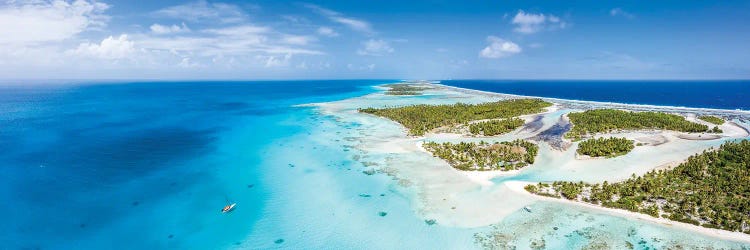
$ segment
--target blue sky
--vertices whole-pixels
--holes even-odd
[[[0,3],[0,79],[42,78],[71,79],[345,79],[357,78],[419,79],[748,79],[750,73],[750,1],[401,1],[166,1],[14,0]]]

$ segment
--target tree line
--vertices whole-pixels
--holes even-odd
[[[722,118],[714,116],[706,115],[704,116],[699,116],[698,119],[711,123],[717,125],[721,125],[725,122]]]
[[[357,109],[361,112],[375,115],[387,118],[395,121],[401,124],[408,129],[411,135],[422,135],[438,127],[468,123],[469,121],[491,119],[510,118],[527,114],[539,113],[553,104],[539,99],[514,99],[495,102],[476,104],[468,104],[460,103],[448,105],[414,105],[402,107],[372,108],[367,108]]]
[[[678,115],[659,112],[636,112],[611,109],[596,109],[582,112],[570,113],[568,117],[573,125],[573,127],[566,135],[567,138],[578,140],[590,134],[605,133],[621,130],[660,129],[684,132],[710,132],[708,126],[688,121],[683,117]]]
[[[609,137],[611,138],[601,138],[591,139],[581,142],[578,146],[577,153],[594,157],[605,157],[609,158],[624,155],[631,151],[635,146],[633,140],[629,140],[624,138]]]
[[[524,124],[524,120],[516,117],[508,119],[492,120],[469,124],[469,129],[470,133],[477,135],[491,136],[503,134],[514,130]]]

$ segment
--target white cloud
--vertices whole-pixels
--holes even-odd
[[[515,32],[526,34],[532,34],[547,29],[563,28],[567,27],[567,23],[563,21],[558,17],[554,15],[547,15],[540,13],[537,14],[533,13],[527,13],[520,9],[511,21],[512,24],[517,25],[514,29]]]
[[[323,51],[318,50],[316,34],[291,34],[276,30],[261,23],[249,22],[241,9],[228,5],[202,1],[165,8],[155,13],[163,16],[184,19],[186,23],[153,23],[143,32],[108,36],[117,33],[108,31],[106,36],[96,32],[87,32],[85,39],[82,32],[105,28],[108,17],[103,13],[109,6],[90,0],[12,0],[8,2],[0,2],[0,67],[2,76],[19,77],[35,76],[34,70],[49,72],[63,72],[58,76],[69,75],[88,77],[99,77],[123,70],[135,70],[139,72],[184,72],[185,68],[217,69],[279,67],[296,67],[300,60],[309,60],[308,56],[323,55]],[[189,20],[209,21],[188,28]],[[322,35],[337,34],[331,28],[332,34],[324,30]],[[306,63],[309,70],[314,68],[313,64]],[[231,13],[225,16],[220,13]]]
[[[357,51],[357,54],[362,55],[377,56],[381,56],[385,54],[392,53],[394,52],[394,50],[387,41],[378,39],[378,40],[374,39],[370,39],[362,43],[363,47]]]
[[[195,62],[194,62],[188,57],[184,57],[177,66],[179,67],[186,68],[196,68],[201,66],[199,63]]]
[[[257,56],[258,59],[262,60],[266,61],[265,62],[264,66],[268,68],[273,67],[283,67],[288,66],[291,58],[292,58],[292,54],[288,54],[281,56],[277,55],[269,56]]]
[[[281,42],[286,44],[295,45],[300,45],[302,46],[310,44],[310,43],[318,40],[314,37],[312,36],[294,35],[283,35],[281,39]]]
[[[372,28],[370,23],[363,20],[358,19],[345,16],[341,13],[312,4],[306,4],[305,6],[310,9],[324,16],[330,20],[337,23],[342,24],[350,28],[350,29],[370,35],[374,34],[375,32]]]
[[[190,32],[191,30],[187,27],[185,23],[182,23],[180,27],[174,24],[170,26],[162,25],[158,24],[154,24],[150,26],[150,29],[153,33],[158,34],[166,34],[175,33]]]
[[[109,18],[102,13],[110,6],[95,1],[79,0],[73,2],[60,0],[54,1],[10,1],[0,7],[0,44],[28,45],[32,43],[57,42],[74,37],[78,34],[86,30],[105,26]]]
[[[198,63],[202,67],[229,62],[233,65],[272,67],[283,67],[291,65],[290,61],[294,55],[322,55],[322,51],[308,48],[318,42],[315,36],[288,34],[275,30],[271,27],[248,22],[246,13],[237,6],[203,1],[199,1],[188,4],[169,7],[156,12],[157,15],[179,18],[186,20],[206,21],[211,24],[208,29],[194,30],[187,36],[159,37],[145,35],[139,40],[139,45],[150,51],[167,51],[172,55],[182,58],[189,58],[189,63]],[[282,16],[286,21],[300,23],[307,20],[294,16]]]
[[[208,33],[212,33],[217,35],[232,36],[238,36],[255,35],[265,33],[269,33],[270,29],[266,27],[244,24],[246,25],[241,25],[219,28],[208,29],[203,30]]]
[[[244,24],[225,27],[192,31],[190,35],[170,37],[144,35],[138,39],[138,46],[149,51],[161,51],[180,58],[190,57],[191,62],[201,63],[201,66],[229,63],[224,58],[231,58],[229,64],[251,64],[268,67],[289,66],[286,56],[290,58],[295,55],[318,55],[325,54],[321,51],[307,48],[316,42],[316,37],[287,34],[274,31],[267,27],[250,24]]]
[[[511,41],[505,40],[501,38],[493,36],[488,36],[487,40],[490,44],[486,47],[480,51],[480,57],[487,58],[501,58],[510,56],[516,54],[520,53],[522,51],[521,47]]]
[[[289,22],[294,23],[309,23],[309,21],[304,17],[297,16],[293,15],[281,15],[281,18]]]
[[[133,41],[128,40],[127,35],[123,34],[116,38],[111,36],[102,40],[101,43],[83,43],[79,45],[77,49],[69,51],[70,54],[77,55],[86,56],[104,59],[122,59],[130,57],[136,50]]]
[[[350,27],[351,29],[362,32],[369,33],[374,33],[371,28],[369,23],[364,21],[352,18],[342,17],[333,17],[332,19],[335,21]]]
[[[329,27],[322,26],[324,27],[320,27],[317,29],[317,33],[320,35],[330,37],[335,37],[339,35],[335,30]]]
[[[213,21],[217,20],[223,23],[236,23],[244,21],[246,18],[246,14],[242,9],[235,5],[220,3],[209,3],[204,0],[194,2],[180,5],[167,7],[154,12],[155,15],[177,19],[197,22],[206,21]]]
[[[203,30],[195,33],[200,33],[193,36],[163,37],[144,37],[139,42],[143,48],[151,50],[172,51],[177,54],[192,53],[201,56],[208,57],[233,55],[238,56],[245,56],[251,53],[270,54],[291,54],[320,55],[325,53],[317,50],[308,49],[300,45],[301,41],[307,44],[312,43],[313,39],[307,39],[304,41],[297,36],[282,34],[277,34],[272,32],[266,28],[252,25],[242,25],[236,26]]]
[[[519,11],[513,19],[512,23],[518,26],[513,30],[520,33],[534,33],[540,30],[545,22],[547,18],[542,14],[527,14],[523,11]]]
[[[617,16],[621,16],[629,19],[633,19],[635,16],[632,14],[623,10],[624,9],[618,8],[614,8],[610,10],[610,16],[617,17]]]

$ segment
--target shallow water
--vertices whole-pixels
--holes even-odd
[[[522,210],[505,218],[501,224],[493,225],[491,229],[474,235],[478,242],[491,248],[515,247],[517,249],[691,249],[695,248],[702,249],[710,248],[717,249],[745,249],[749,246],[738,243],[723,242],[693,233],[673,228],[668,230],[661,226],[626,218],[611,216],[582,208],[566,206],[562,206],[558,203],[538,202],[529,206],[532,212]]]
[[[662,242],[685,242],[686,246],[716,246],[738,249],[740,244],[701,238],[690,239],[690,234],[642,222],[623,219],[556,204],[534,203],[531,215],[519,209],[505,218],[494,218],[495,226],[458,227],[450,226],[451,215],[423,200],[426,186],[433,180],[444,180],[466,189],[456,193],[455,202],[473,205],[456,207],[457,213],[471,213],[487,195],[508,193],[464,182],[460,174],[444,175],[449,169],[440,161],[426,154],[364,147],[373,138],[387,141],[405,137],[398,125],[386,120],[356,113],[357,107],[426,103],[483,102],[489,99],[450,92],[437,92],[415,97],[364,95],[376,91],[371,86],[389,81],[294,81],[290,82],[212,82],[63,85],[27,87],[1,87],[0,96],[0,165],[5,171],[0,177],[0,200],[13,206],[1,206],[0,248],[81,249],[95,248],[116,249],[337,248],[380,249],[456,249],[479,248],[476,236],[492,234],[500,228],[518,233],[508,241],[522,249],[535,239],[544,238],[547,248],[582,246],[595,240],[563,235],[589,228],[612,227],[612,234],[601,234],[616,243],[646,239],[648,246],[663,246],[648,240],[656,237]],[[301,104],[342,100],[331,115],[329,107],[295,106]],[[233,212],[221,215],[220,210],[229,201],[239,204]],[[554,117],[544,116],[542,131],[558,120]],[[495,196],[492,204],[504,201],[524,201]],[[548,236],[552,225],[565,234]],[[636,235],[628,235],[629,227],[637,228]],[[443,216],[433,225],[425,221]],[[414,174],[422,174],[422,178],[406,178]]]

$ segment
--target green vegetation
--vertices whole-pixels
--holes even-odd
[[[565,136],[577,140],[589,134],[604,133],[621,130],[660,129],[684,132],[709,132],[708,126],[687,121],[684,117],[677,115],[658,112],[635,112],[610,109],[596,109],[583,112],[567,114],[574,127]]]
[[[415,105],[403,107],[389,108],[371,108],[359,109],[360,112],[372,114],[385,117],[398,122],[408,129],[410,134],[415,135],[423,135],[427,132],[438,127],[466,123],[470,121],[477,120],[507,118],[515,117],[521,115],[537,113],[542,112],[544,108],[553,105],[540,99],[516,99],[502,101],[478,104],[467,104],[459,103],[451,105]]]
[[[429,151],[435,156],[445,160],[453,167],[462,170],[502,170],[504,171],[518,169],[529,164],[533,164],[539,148],[536,144],[522,140],[515,140],[511,142],[503,142],[491,144],[483,141],[478,143],[468,143],[464,142],[456,143],[443,143],[427,142],[423,144],[424,148]]]
[[[631,151],[634,147],[634,141],[623,138],[619,138],[611,137],[609,138],[603,138],[591,139],[581,142],[578,146],[577,153],[594,157],[605,157],[609,158],[624,155]]]
[[[527,191],[548,196],[561,196],[568,199],[577,200],[613,208],[617,208],[711,228],[716,228],[750,234],[750,141],[743,140],[739,142],[727,142],[716,150],[708,151],[689,157],[687,161],[672,169],[652,171],[641,177],[634,176],[622,182],[614,183],[591,184],[568,182],[555,182],[551,184],[541,184],[525,187]]]
[[[723,129],[722,131],[719,127],[718,129],[718,126],[713,126],[715,127],[708,132],[715,133],[723,133]]]
[[[384,85],[384,86],[389,88],[390,89],[385,92],[386,95],[421,95],[423,90],[428,89],[428,87],[409,84],[388,84],[390,85]]]
[[[708,115],[704,116],[699,116],[698,119],[711,123],[717,125],[722,125],[725,121],[721,118],[715,116],[711,116]]]
[[[469,131],[473,134],[480,134],[486,136],[492,136],[506,133],[512,131],[517,128],[524,124],[524,120],[517,118],[509,118],[511,119],[506,119],[486,121],[475,123],[469,125]]]

